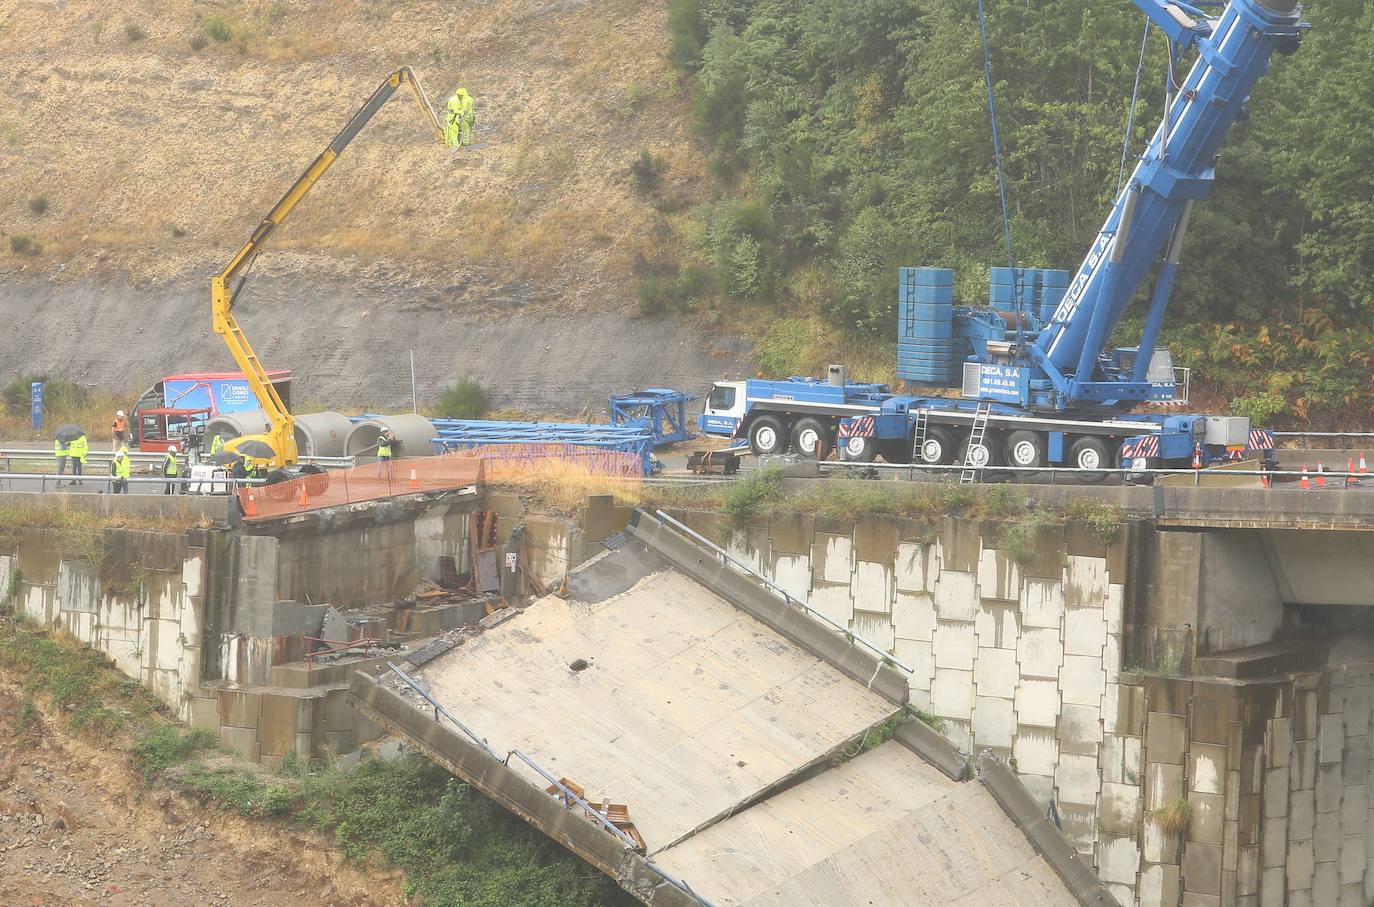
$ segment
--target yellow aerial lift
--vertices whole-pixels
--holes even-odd
[[[414,72],[407,66],[402,66],[390,74],[325,149],[293,184],[271,210],[223,271],[212,279],[212,315],[214,331],[223,337],[232,356],[244,374],[270,426],[266,434],[241,436],[224,445],[232,451],[251,441],[263,442],[274,452],[267,464],[258,463],[270,469],[285,469],[296,465],[298,452],[294,432],[294,420],[233,315],[233,307],[253,262],[272,233],[341,154],[353,139],[401,85],[409,87],[436,140],[445,144],[444,130]],[[290,473],[276,473],[278,479],[290,477]]]

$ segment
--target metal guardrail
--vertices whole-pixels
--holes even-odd
[[[212,479],[193,478],[186,474],[175,477],[147,476],[131,476],[127,481],[131,489],[136,485],[155,486],[159,491],[148,493],[161,494],[169,485],[179,489],[176,493],[194,496],[212,496],[207,494],[195,493],[185,490],[189,485],[216,485],[235,490],[240,487],[251,487],[267,485],[264,478],[240,478],[216,476]],[[114,478],[104,473],[87,473],[77,476],[71,474],[59,475],[52,473],[0,473],[0,487],[17,480],[38,481],[40,494],[48,492],[47,483],[79,483],[102,487],[101,493],[112,494]],[[227,496],[231,491],[227,490],[213,496]],[[15,490],[10,487],[0,489],[11,491]]]
[[[1302,473],[1291,470],[1278,470],[1218,468],[1189,469],[1135,469],[1127,467],[1090,469],[1053,466],[1023,467],[992,465],[978,468],[979,473],[1049,474],[1053,486],[1055,477],[1060,475],[1101,477],[1119,475],[1131,478],[1186,475],[1195,477],[1194,485],[1200,485],[1203,476],[1249,476],[1269,479],[1277,483],[1278,479],[1298,481]],[[904,464],[841,462],[837,463],[823,462],[819,464],[823,473],[851,470],[873,469],[897,471],[908,471],[912,478],[919,473],[959,473],[965,468],[959,465],[927,464]],[[1321,474],[1325,479],[1342,479],[1349,478],[1369,480],[1374,474],[1324,469]],[[1318,473],[1309,470],[1309,478],[1314,481]]]
[[[56,463],[51,449],[35,448],[0,448],[0,459],[4,472],[12,472],[14,460]],[[330,457],[300,456],[297,462],[301,464],[318,465],[327,469],[351,468],[356,465],[354,456]],[[158,466],[163,462],[166,454],[159,452],[131,451],[128,456],[132,464]],[[114,457],[114,451],[90,449],[85,461],[106,464]],[[177,458],[186,467],[193,465],[184,454]]]
[[[1374,440],[1374,432],[1327,432],[1305,431],[1273,431],[1275,438],[1362,438]]]
[[[731,555],[727,550],[701,535],[661,510],[655,510],[655,516],[661,526],[667,525],[711,550],[721,561],[723,565],[732,566],[757,581],[770,591],[779,596],[787,607],[797,603],[810,617],[827,625],[840,634],[851,644],[856,643],[868,650],[883,663],[898,668],[910,676],[914,674],[914,669],[898,660],[893,655],[835,622],[822,613],[812,608],[806,601],[795,596],[782,587]]]
[[[575,804],[604,831],[611,833],[630,850],[637,850],[637,843],[591,804],[552,775],[527,755],[517,749],[510,750],[505,757],[500,756],[476,731],[454,716],[417,682],[393,663],[388,661],[388,667],[413,691],[434,709],[436,723],[441,717],[447,719],[488,755],[509,768],[511,758],[518,759],[558,790],[566,807]],[[697,901],[703,907],[716,907],[713,903],[697,893],[684,881],[675,878],[645,856],[645,864],[662,879]]]

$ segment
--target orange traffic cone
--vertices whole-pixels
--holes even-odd
[[[417,472],[416,468],[412,467],[409,472],[408,486],[412,489],[420,489],[420,484],[418,481]]]
[[[1358,464],[1358,471],[1361,476],[1369,475],[1369,471],[1364,452],[1361,453]]]
[[[1200,444],[1195,443],[1194,450],[1192,456],[1192,469],[1198,470],[1203,468],[1203,456]]]
[[[1315,482],[1317,488],[1324,488],[1326,485],[1326,481],[1324,475],[1324,467],[1323,463],[1319,461],[1316,471]]]
[[[1345,478],[1345,487],[1359,487],[1360,481],[1355,471],[1355,466],[1353,458],[1348,458],[1347,470],[1347,474]]]
[[[244,512],[246,517],[253,517],[257,516],[258,510],[253,490],[249,490],[244,501]]]
[[[1304,464],[1302,471],[1300,483],[1300,488],[1303,490],[1309,490],[1310,488],[1308,469],[1306,464]]]
[[[310,501],[304,480],[300,482],[297,500],[297,506],[302,507],[309,507]]]
[[[1261,475],[1261,487],[1266,490],[1270,489],[1271,485],[1270,475],[1269,475],[1268,471],[1263,471]]]

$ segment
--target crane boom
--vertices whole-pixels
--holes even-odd
[[[1150,384],[1144,378],[1164,314],[1192,204],[1210,194],[1218,150],[1258,80],[1267,70],[1274,51],[1296,48],[1303,28],[1297,0],[1232,0],[1215,20],[1189,4],[1167,0],[1133,0],[1169,37],[1172,52],[1197,47],[1197,58],[1186,79],[1166,105],[1166,114],[1052,317],[1030,349],[1031,360],[1047,374],[1063,403],[1088,405],[1147,398]],[[1136,359],[1129,374],[1103,374],[1102,346],[1119,322],[1130,300],[1167,245],[1148,319]]]
[[[254,394],[270,425],[268,433],[257,438],[266,442],[275,453],[271,466],[293,465],[297,458],[293,418],[269,378],[266,371],[231,311],[252,264],[272,234],[397,89],[403,85],[409,87],[436,140],[444,144],[444,130],[413,70],[403,65],[389,75],[321,153],[293,183],[253,232],[248,240],[222,271],[212,279],[212,321],[214,331],[223,337],[232,357],[245,375]]]

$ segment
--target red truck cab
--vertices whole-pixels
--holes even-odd
[[[136,447],[143,452],[166,452],[171,443],[177,444],[180,452],[185,453],[191,438],[200,436],[210,416],[210,409],[146,408],[137,411],[134,427],[133,440]]]

